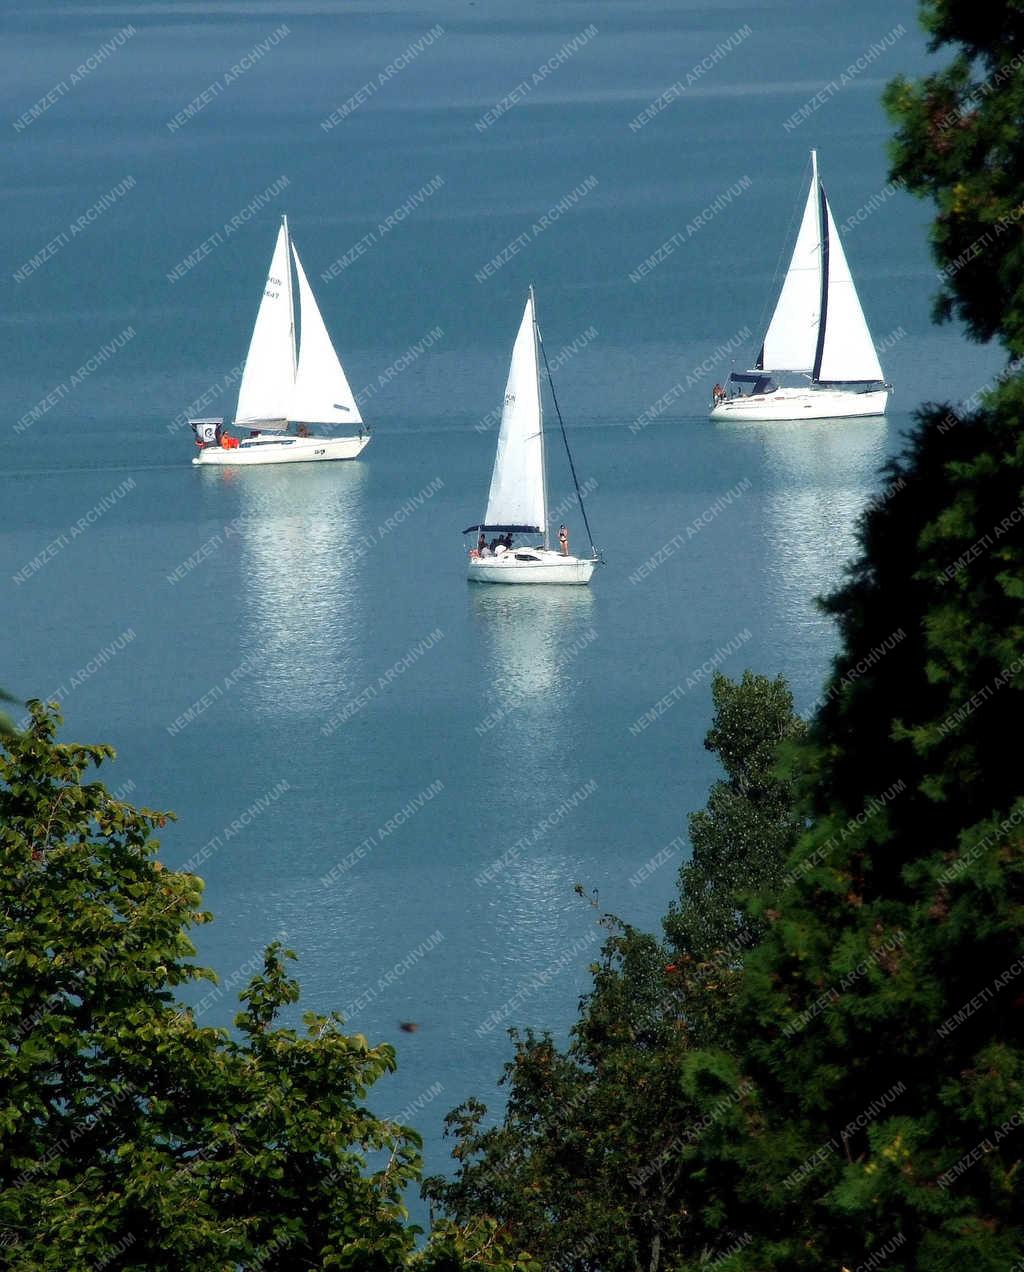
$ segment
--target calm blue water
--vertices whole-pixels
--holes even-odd
[[[926,64],[909,6],[790,3],[663,6],[645,3],[346,5],[74,4],[11,13],[0,134],[4,165],[2,310],[4,683],[23,696],[63,694],[68,737],[117,745],[110,783],[180,817],[163,837],[165,860],[177,866],[200,854],[215,923],[199,933],[200,956],[230,982],[281,931],[299,953],[304,1007],[345,1010],[353,1030],[397,1044],[401,1070],[374,1092],[375,1108],[410,1119],[426,1134],[429,1169],[443,1169],[442,1113],[471,1093],[492,1101],[513,1024],[567,1031],[600,930],[574,883],[632,922],[654,926],[672,894],[679,854],[634,887],[629,878],[682,830],[715,773],[700,743],[709,721],[709,676],[694,671],[730,645],[721,668],[786,674],[802,707],[814,700],[836,642],[812,599],[836,583],[853,546],[851,527],[920,399],[964,398],[992,376],[997,356],[929,326],[928,211],[897,192],[846,236],[847,249],[896,399],[887,421],[712,427],[705,418],[709,387],[730,361],[686,385],[699,363],[746,324],[757,332],[813,144],[839,223],[885,189],[887,124],[876,101],[886,78]],[[192,470],[190,436],[172,421],[243,359],[280,212],[285,211],[355,389],[367,387],[375,440],[359,464],[242,472]],[[588,336],[556,375],[597,537],[609,561],[590,590],[528,594],[467,587],[460,530],[481,515],[495,436],[473,426],[499,402],[527,284],[533,281],[549,353]],[[488,129],[473,123],[592,22],[598,33]],[[782,123],[902,20],[908,30],[795,130]],[[290,32],[174,133],[165,124],[284,22]],[[331,131],[319,123],[439,22],[445,30]],[[751,32],[638,132],[628,122],[747,23]],[[136,31],[20,131],[12,123],[130,23]],[[129,325],[135,334],[78,385],[74,371]],[[678,231],[683,245],[638,284],[628,274]],[[730,185],[749,177],[743,192],[694,233],[685,228]],[[377,240],[326,286],[318,275],[368,234]],[[74,235],[69,226],[129,176],[135,184]],[[289,185],[228,235],[224,226],[283,176]],[[629,727],[689,676],[693,684],[648,728]],[[592,176],[591,190],[538,234],[538,218]],[[439,175],[444,183],[382,234],[380,223]],[[214,234],[222,241],[173,284],[166,275]],[[517,254],[482,284],[474,273],[520,235]],[[551,449],[552,503],[571,489],[563,458]],[[667,409],[638,433],[627,425],[680,383]],[[395,375],[387,369],[437,327],[432,347]],[[629,576],[669,541],[679,547],[640,582]],[[730,489],[736,497],[694,535],[687,530]],[[229,1021],[232,993],[205,1007],[204,1021]],[[212,394],[204,412],[231,415],[231,390]],[[14,427],[49,393],[56,399],[28,428]],[[23,265],[56,240],[57,250],[26,272]]]

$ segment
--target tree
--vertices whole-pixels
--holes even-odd
[[[934,199],[938,207],[931,237],[937,261],[943,270],[944,284],[935,308],[938,321],[961,317],[973,338],[986,341],[998,336],[1015,356],[1024,353],[1024,202],[1024,154],[1020,139],[1020,121],[1024,114],[1024,15],[1019,3],[1003,0],[973,5],[961,0],[922,0],[921,13],[933,50],[953,44],[957,51],[948,66],[913,83],[902,77],[890,84],[884,101],[899,127],[893,150],[892,176],[917,195]]]
[[[681,957],[707,961],[736,961],[736,954],[756,943],[764,924],[752,915],[743,902],[754,894],[776,886],[786,855],[803,825],[796,807],[794,781],[779,771],[779,750],[802,734],[802,722],[794,715],[792,694],[781,676],[773,682],[746,671],[738,684],[717,673],[712,686],[714,721],[705,739],[705,748],[719,755],[727,780],[716,782],[709,793],[707,807],[688,819],[692,856],[679,873],[680,900],[673,903],[665,922],[666,934]]]
[[[177,988],[217,978],[194,963],[188,929],[211,918],[200,909],[202,880],[161,866],[152,834],[168,817],[115,800],[88,772],[114,756],[110,748],[56,743],[57,712],[32,701],[30,728],[8,737],[0,762],[0,1231],[5,1263],[14,1272],[126,1268],[156,1270],[345,1268],[384,1272],[411,1265],[438,1272],[470,1265],[505,1272],[536,1266],[508,1255],[504,1235],[498,1230],[444,1228],[434,1246],[417,1256],[401,1195],[420,1170],[419,1138],[413,1131],[373,1116],[361,1103],[370,1085],[396,1067],[394,1050],[342,1032],[340,1016],[305,1013],[301,1032],[279,1024],[280,1013],[299,999],[299,985],[286,971],[293,954],[274,942],[243,993],[234,1032],[204,1027],[173,996]]]
[[[737,1062],[725,1051],[744,949],[753,939],[742,909],[744,895],[776,876],[797,832],[790,779],[773,771],[778,746],[802,732],[786,684],[746,673],[739,684],[717,675],[713,685],[715,716],[706,744],[722,761],[727,778],[713,787],[707,809],[690,818],[692,858],[680,871],[681,898],[666,922],[666,941],[614,920],[565,1054],[546,1035],[512,1033],[516,1051],[504,1074],[510,1095],[502,1124],[486,1129],[484,1105],[471,1100],[447,1118],[460,1171],[455,1181],[428,1180],[426,1194],[463,1223],[488,1215],[500,1221],[514,1241],[565,1272],[654,1272],[675,1267],[680,1256],[712,1257],[743,1236],[735,1214],[726,1216],[722,1198],[736,1193],[735,1169],[720,1161],[713,1173],[692,1170],[700,1147],[744,1126],[747,1086]]]
[[[978,412],[925,409],[905,453],[887,472],[889,496],[868,509],[859,529],[860,556],[827,606],[840,627],[842,651],[815,726],[794,757],[811,826],[791,853],[780,892],[765,891],[757,909],[770,926],[747,961],[738,1010],[740,1061],[753,1084],[751,1124],[729,1151],[744,1162],[737,1206],[750,1206],[752,1241],[722,1269],[860,1267],[879,1262],[931,1272],[968,1266],[986,1272],[1009,1268],[1022,1253],[1024,1123],[1024,787],[1015,740],[1024,706],[1024,436],[1024,384],[1013,363]],[[892,174],[939,204],[933,244],[946,278],[938,316],[961,316],[978,340],[999,336],[1012,353],[1022,352],[1024,170],[1018,136],[1024,84],[1024,14],[1016,3],[981,6],[937,0],[922,6],[935,46],[959,45],[952,66],[914,85],[897,80],[886,99],[900,125]]]

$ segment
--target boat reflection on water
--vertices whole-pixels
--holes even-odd
[[[321,715],[325,707],[324,685],[344,684],[364,673],[358,639],[362,624],[359,582],[367,467],[354,464],[292,465],[253,469],[217,469],[203,475],[229,486],[236,494],[244,529],[239,535],[239,568],[244,581],[244,648],[256,656],[252,674],[246,678],[259,686],[258,711]]]
[[[828,419],[793,422],[733,423],[718,425],[741,448],[746,443],[761,451],[767,486],[761,496],[760,549],[763,553],[762,594],[774,623],[783,629],[776,638],[788,642],[806,639],[808,629],[830,628],[831,620],[818,610],[814,598],[829,592],[842,581],[844,567],[856,552],[855,532],[859,515],[884,483],[879,474],[889,452],[889,422],[883,417],[864,419]],[[738,466],[738,471],[750,471],[750,467]]]
[[[581,694],[589,693],[587,668],[597,636],[595,595],[588,587],[495,587],[470,589],[469,600],[481,694],[476,734],[478,760],[466,774],[466,797],[482,810],[477,834],[479,867],[492,871],[479,876],[493,930],[490,947],[502,951],[500,959],[481,958],[482,1001],[493,1003],[509,998],[529,975],[536,975],[563,953],[574,935],[591,933],[589,914],[572,891],[580,872],[581,845],[585,844],[596,784],[576,748]]]
[[[555,759],[560,744],[561,726],[573,710],[570,703],[590,646],[598,637],[593,624],[595,597],[588,588],[503,587],[473,588],[469,597],[479,644],[480,683],[483,687],[482,718],[476,732],[505,746],[514,735],[517,759],[546,766]]]

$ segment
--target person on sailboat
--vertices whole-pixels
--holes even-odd
[[[564,556],[569,556],[569,539],[567,527],[563,523],[558,530],[558,541],[560,545],[561,554]]]
[[[477,553],[481,555],[486,545],[486,535],[481,530],[477,544]]]

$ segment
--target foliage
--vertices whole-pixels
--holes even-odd
[[[992,1270],[1011,1266],[1021,1241],[1020,1125],[1024,1093],[1024,784],[1013,746],[1024,706],[1024,543],[1019,512],[1024,481],[1024,445],[1018,423],[1023,389],[1011,381],[987,410],[950,427],[941,409],[926,414],[906,456],[889,471],[898,492],[868,512],[861,534],[864,553],[830,604],[845,639],[833,689],[802,756],[815,822],[789,858],[786,889],[766,903],[773,917],[767,937],[747,962],[740,1018],[745,1063],[757,1087],[763,1129],[745,1145],[745,1196],[764,1198],[759,1236],[734,1266],[754,1269],[857,1265],[884,1244],[900,1241],[902,1265],[929,1272],[961,1266]],[[850,675],[895,633],[903,637],[858,676]]]
[[[436,1247],[417,1255],[401,1194],[420,1171],[419,1140],[414,1131],[375,1117],[361,1104],[370,1085],[395,1068],[394,1050],[342,1032],[340,1016],[304,1014],[302,1032],[280,1025],[279,1014],[298,1000],[299,988],[286,969],[293,954],[272,943],[241,997],[235,1032],[203,1027],[173,991],[217,978],[195,964],[188,929],[211,918],[200,909],[202,880],[161,866],[152,833],[167,816],[115,800],[88,771],[112,758],[111,748],[56,743],[57,712],[33,701],[31,727],[8,738],[0,762],[0,1239],[5,1267],[21,1272],[133,1269],[157,1270],[338,1268],[385,1272],[409,1265],[436,1272],[465,1266],[501,1272],[528,1272],[529,1263],[509,1256],[503,1233],[444,1229]]]
[[[757,892],[774,890],[786,855],[803,825],[795,806],[793,782],[778,770],[779,751],[803,733],[802,723],[794,716],[792,694],[782,678],[770,681],[746,671],[738,684],[719,674],[712,684],[714,719],[704,747],[718,755],[727,776],[712,786],[706,808],[688,818],[692,855],[679,874],[680,900],[672,904],[665,922],[666,934],[681,959],[737,965],[737,955],[757,942],[764,923],[749,912],[743,902]]]
[[[514,1034],[516,1054],[504,1073],[510,1097],[502,1124],[485,1128],[486,1108],[473,1100],[447,1118],[460,1171],[456,1181],[428,1180],[426,1193],[463,1223],[485,1215],[498,1218],[518,1243],[565,1272],[670,1269],[683,1252],[712,1258],[741,1237],[735,1215],[725,1218],[725,1199],[737,1192],[736,1172],[721,1160],[711,1174],[692,1168],[702,1144],[715,1142],[747,1122],[747,1087],[740,1067],[720,1046],[729,1035],[742,951],[752,938],[740,905],[746,891],[775,876],[796,834],[789,780],[774,774],[772,759],[781,741],[800,732],[786,685],[746,673],[739,684],[718,675],[713,685],[715,719],[706,741],[726,768],[727,780],[715,785],[707,810],[691,818],[692,859],[681,871],[682,896],[667,922],[667,942],[614,921],[565,1054],[546,1036]]]
[[[974,4],[961,0],[922,0],[921,13],[934,49],[954,44],[956,53],[949,65],[915,82],[899,77],[887,90],[885,102],[899,128],[894,146],[892,176],[915,194],[934,198],[938,210],[931,234],[936,258],[943,271],[944,284],[935,309],[939,321],[959,316],[975,338],[986,341],[998,335],[1015,356],[1024,353],[1024,153],[1019,125],[1024,113],[1024,10],[1013,0]]]

